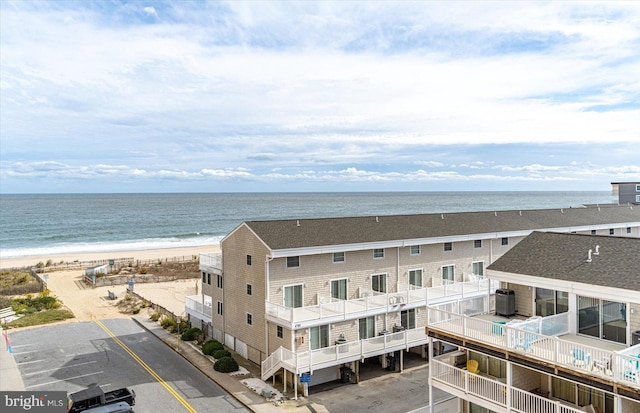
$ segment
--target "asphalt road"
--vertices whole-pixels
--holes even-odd
[[[71,323],[12,332],[11,337],[13,352],[27,390],[45,390],[74,392],[92,385],[99,385],[106,391],[128,386],[136,392],[135,413],[184,412],[248,412],[246,408],[166,345],[130,319],[111,319],[98,322]]]

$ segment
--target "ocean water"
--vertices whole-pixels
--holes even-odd
[[[219,242],[223,237],[243,221],[297,218],[380,215],[518,209],[565,208],[588,204],[617,202],[609,192],[447,192],[317,193],[211,193],[159,194],[54,194],[32,195],[0,195],[0,258],[7,258],[49,254],[153,249],[207,245]]]

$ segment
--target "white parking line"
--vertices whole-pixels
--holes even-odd
[[[21,345],[12,345],[12,348],[18,348],[28,346],[32,346],[35,344],[23,344]]]
[[[67,368],[68,368],[89,364],[98,362],[96,361],[90,361],[88,362],[80,363],[66,366],[62,366],[62,367],[44,370],[39,371],[25,374],[22,376],[27,376],[34,375],[47,372],[61,370]]]
[[[23,365],[35,363],[46,361],[43,359],[39,359],[41,360],[36,360],[24,362],[19,362],[16,364],[20,365]]]
[[[26,389],[43,386],[51,384],[75,379],[89,376],[93,375],[102,374],[103,372],[104,371],[100,371],[96,372],[78,376],[65,378],[66,379],[56,380],[52,381],[35,385],[27,386],[25,386],[25,390]]]

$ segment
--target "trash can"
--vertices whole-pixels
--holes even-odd
[[[351,378],[351,369],[348,367],[342,366],[344,367],[340,367],[341,384],[342,383],[349,383]]]
[[[640,330],[636,331],[635,330],[632,334],[632,341],[631,345],[633,345],[640,344]]]

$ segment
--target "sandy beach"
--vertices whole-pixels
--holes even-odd
[[[124,251],[95,252],[60,254],[53,254],[45,256],[29,256],[13,258],[0,258],[0,268],[11,268],[35,265],[40,262],[46,263],[49,259],[53,262],[64,262],[85,261],[122,258],[133,258],[136,260],[146,260],[197,255],[201,253],[213,253],[220,252],[220,244],[213,244],[211,245],[193,247],[171,248],[143,250]]]
[[[64,321],[69,322],[88,321],[94,319],[101,319],[130,317],[130,315],[121,313],[117,305],[118,300],[108,300],[108,290],[115,292],[119,299],[125,297],[127,285],[108,286],[92,288],[82,284],[83,270],[72,270],[50,272],[47,283],[51,293],[61,299],[65,306],[75,314],[75,318]],[[0,268],[9,268],[33,265],[50,259],[55,262],[89,261],[93,260],[117,258],[133,258],[137,260],[147,260],[196,255],[203,253],[211,253],[220,252],[219,244],[195,247],[126,251],[65,254],[42,256],[34,256],[6,259],[0,259]],[[189,279],[170,282],[139,284],[135,285],[135,292],[155,303],[163,306],[178,315],[184,315],[185,296],[197,294],[198,290],[198,279]]]

